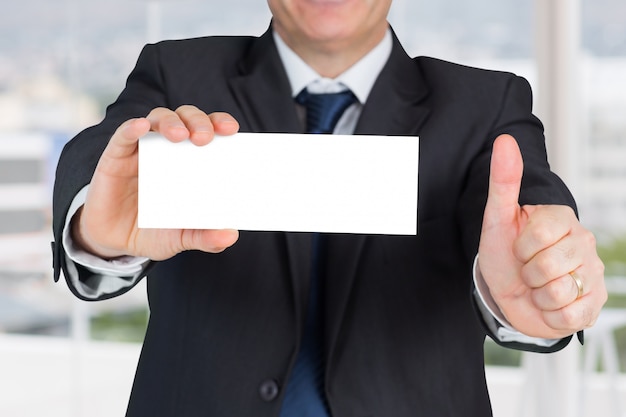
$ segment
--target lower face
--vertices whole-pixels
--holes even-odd
[[[268,0],[268,4],[273,15],[273,23],[274,27],[285,41],[294,49],[303,46],[322,48],[327,48],[331,53],[333,49],[357,46],[361,44],[368,44],[375,45],[382,37],[387,27],[387,16],[392,0]]]

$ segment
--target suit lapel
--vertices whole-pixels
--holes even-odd
[[[241,127],[243,131],[285,133],[301,133],[303,128],[298,120],[295,103],[291,96],[291,87],[276,48],[271,31],[269,30],[252,44],[249,54],[240,63],[238,75],[231,78],[229,84],[235,98],[244,116]]]
[[[429,91],[420,68],[405,52],[394,33],[392,50],[389,60],[381,72],[371,91],[355,130],[355,134],[363,134],[397,136],[416,135],[430,113],[430,109],[425,100],[428,95]]]

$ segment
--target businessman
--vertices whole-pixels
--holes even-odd
[[[273,17],[269,30],[260,37],[216,37],[164,42],[144,48],[125,88],[100,124],[83,131],[65,147],[58,166],[54,197],[55,279],[62,272],[75,295],[88,301],[109,298],[126,292],[146,275],[151,315],[129,404],[127,416],[490,416],[491,411],[484,375],[483,344],[486,334],[504,346],[541,352],[557,351],[569,343],[572,335],[592,325],[606,299],[602,263],[596,254],[594,236],[577,221],[574,201],[564,184],[548,169],[541,123],[531,114],[532,100],[528,82],[512,74],[470,68],[427,57],[408,58],[386,20],[391,0],[267,0]],[[420,136],[418,236],[320,234],[223,230],[158,230],[137,228],[137,141],[149,131],[157,131],[173,142],[190,141],[199,146],[209,146],[214,134],[229,135],[238,132],[315,132]],[[329,107],[339,108],[322,128],[319,120]]]

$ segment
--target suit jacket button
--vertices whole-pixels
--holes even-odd
[[[264,401],[269,402],[273,401],[278,397],[279,391],[279,387],[278,383],[274,380],[267,380],[262,382],[259,388],[259,392],[260,396]]]

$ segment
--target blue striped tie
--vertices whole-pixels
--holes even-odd
[[[323,317],[323,267],[325,260],[326,237],[322,234],[312,233],[312,261],[309,296],[305,323],[299,352],[287,386],[281,410],[280,417],[330,417],[324,391]],[[296,101],[306,107],[307,121],[307,133],[332,133],[335,125],[347,107],[357,100],[351,91],[329,94],[311,94],[305,89],[296,97]]]
[[[327,134],[332,133],[337,122],[343,113],[350,105],[356,101],[354,94],[349,90],[336,93],[317,94],[309,93],[307,89],[303,89],[297,96],[295,100],[306,107],[306,117],[307,121],[306,126],[307,133]]]

